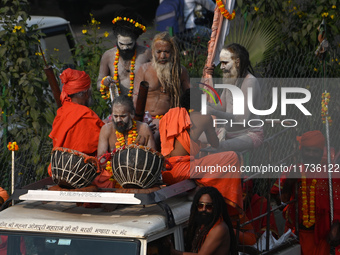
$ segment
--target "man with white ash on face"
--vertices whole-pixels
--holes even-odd
[[[223,73],[223,84],[230,84],[240,88],[244,96],[244,115],[233,115],[233,97],[231,91],[228,89],[224,89],[221,96],[222,105],[207,104],[207,112],[212,115],[216,116],[216,119],[223,119],[229,122],[221,127],[221,125],[217,126],[218,128],[220,143],[218,150],[221,151],[242,151],[259,147],[263,141],[263,127],[250,127],[247,122],[252,119],[259,119],[258,116],[249,111],[247,100],[248,98],[248,88],[252,88],[252,97],[253,107],[256,109],[260,109],[261,103],[261,89],[257,79],[253,76],[253,70],[249,58],[249,53],[243,46],[235,43],[225,46],[224,46],[220,54],[221,69]],[[213,68],[208,68],[207,72],[212,75],[213,73]]]
[[[117,39],[116,47],[108,50],[104,53],[101,60],[99,73],[97,81],[97,89],[103,91],[107,91],[109,86],[113,84],[116,86],[117,90],[116,94],[132,96],[133,88],[135,84],[134,79],[135,74],[140,66],[144,63],[151,61],[151,51],[148,47],[142,46],[137,44],[137,40],[140,35],[146,31],[145,23],[140,16],[131,10],[126,8],[118,12],[116,17],[112,21],[114,34]]]

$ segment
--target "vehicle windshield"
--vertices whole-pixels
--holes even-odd
[[[43,234],[42,236],[23,234],[15,234],[6,235],[0,234],[0,255],[15,255],[19,254],[24,255],[92,255],[122,255],[120,254],[129,255],[135,255],[139,254],[140,246],[140,241],[133,239],[103,239],[84,237],[56,236]]]

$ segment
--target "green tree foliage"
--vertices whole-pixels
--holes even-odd
[[[94,18],[93,14],[90,14],[90,19],[84,27],[83,31],[82,29],[83,36],[82,40],[76,45],[75,52],[75,57],[80,65],[78,69],[86,72],[91,77],[92,87],[92,95],[93,103],[91,107],[98,115],[99,117],[103,118],[107,117],[110,113],[111,106],[109,101],[102,100],[100,92],[97,89],[97,79],[99,71],[101,57],[107,48],[103,46],[106,41],[107,43],[108,32],[101,33],[100,22]]]
[[[278,55],[288,51],[296,53],[305,49],[311,51],[315,50],[319,44],[317,39],[318,33],[318,28],[324,18],[327,26],[326,33],[330,45],[328,57],[326,60],[328,69],[327,75],[330,77],[339,77],[339,61],[336,61],[339,55],[340,47],[338,39],[340,23],[338,18],[340,14],[340,6],[338,0],[318,0],[314,1],[306,0],[270,0],[272,1],[262,0],[255,1],[247,0],[237,0],[237,5],[241,12],[246,18],[246,20],[249,24],[258,20],[270,19],[277,27],[281,34],[282,39],[275,49]],[[301,61],[300,65],[304,65]],[[313,69],[315,67],[309,66]]]
[[[44,110],[51,107],[52,96],[48,89],[48,84],[44,75],[42,63],[40,54],[38,50],[39,40],[42,34],[32,32],[36,27],[28,27],[26,21],[29,17],[27,11],[29,4],[27,0],[0,0],[0,17],[3,29],[0,32],[1,43],[0,50],[0,72],[1,86],[0,107],[6,116],[2,116],[5,121],[0,122],[3,129],[9,126],[21,127],[12,129],[13,134],[22,151],[30,150],[32,154],[31,164],[37,164],[41,159],[38,151],[41,151],[42,130],[51,127],[46,124],[46,120],[43,114]],[[41,167],[38,172],[42,173],[45,167]],[[28,136],[31,140],[26,140]]]

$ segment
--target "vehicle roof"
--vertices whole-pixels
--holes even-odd
[[[33,26],[31,25],[37,24],[39,29],[43,29],[47,28],[62,25],[66,25],[70,23],[66,20],[60,17],[50,16],[31,16],[31,19],[26,21],[28,25],[29,26]]]
[[[55,233],[98,236],[123,237],[130,238],[145,238],[166,229],[167,218],[161,207],[156,204],[146,205],[141,205],[123,206],[111,212],[107,212],[102,208],[85,208],[81,206],[77,206],[76,203],[56,202],[24,201],[0,212],[0,230],[20,231],[40,233],[42,232]],[[164,201],[171,208],[176,225],[183,223],[188,220],[189,216],[191,203],[186,196],[177,196]]]
[[[29,18],[26,22],[28,26],[29,27],[33,25],[38,25],[38,29],[44,29],[57,26],[64,25],[68,25],[69,23],[70,22],[60,17],[50,16],[38,16],[32,15],[30,20]],[[1,21],[0,23],[0,30],[2,30]]]

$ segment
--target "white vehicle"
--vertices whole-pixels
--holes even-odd
[[[169,249],[166,245],[165,239],[171,239],[177,250],[184,250],[184,237],[190,213],[191,201],[186,193],[197,186],[193,181],[187,180],[161,189],[148,194],[116,193],[112,192],[83,192],[61,191],[49,191],[41,188],[51,185],[52,181],[48,178],[40,182],[44,185],[32,185],[29,189],[17,190],[12,197],[16,200],[25,200],[0,212],[0,254],[17,255],[17,254],[34,255],[50,254],[57,255],[100,255],[105,254],[134,255],[169,254]],[[273,250],[257,254],[267,254],[296,255],[300,254],[300,247],[294,239]],[[77,205],[76,202],[120,204],[114,211],[105,211],[103,207],[87,208]],[[243,246],[241,254],[255,254],[253,249],[247,249]]]
[[[49,61],[49,56],[52,55],[61,63],[70,64],[75,64],[73,57],[72,51],[75,47],[76,42],[74,34],[71,27],[70,22],[60,17],[46,16],[31,16],[26,22],[29,27],[36,25],[38,26],[36,30],[40,30],[44,35],[40,40],[41,47],[46,57],[47,61]],[[0,31],[3,30],[1,22],[0,23]],[[40,49],[36,49],[38,53]],[[0,42],[1,44],[1,37]]]
[[[184,192],[195,187],[194,181],[186,181],[149,194],[140,194],[96,192],[71,192],[39,190],[30,190],[26,192],[19,191],[18,196],[19,200],[28,200],[14,205],[0,212],[0,235],[2,242],[0,246],[0,254],[73,254],[85,255],[118,254],[133,254],[137,255],[158,254],[166,254],[161,251],[164,247],[162,238],[171,238],[177,249],[184,250],[183,232],[186,226],[189,217],[191,202]],[[86,208],[76,205],[75,201],[80,202],[118,203],[128,204],[130,206],[121,206],[112,212],[107,212],[102,208]],[[159,251],[156,253],[150,253],[155,250]]]
[[[74,49],[76,42],[74,34],[70,25],[70,22],[60,17],[38,16],[31,16],[31,19],[27,21],[28,26],[37,25],[39,30],[46,35],[40,39],[41,46],[48,60],[48,56],[53,55],[57,58],[60,63],[70,64],[74,64],[75,62],[73,59],[72,49]]]

